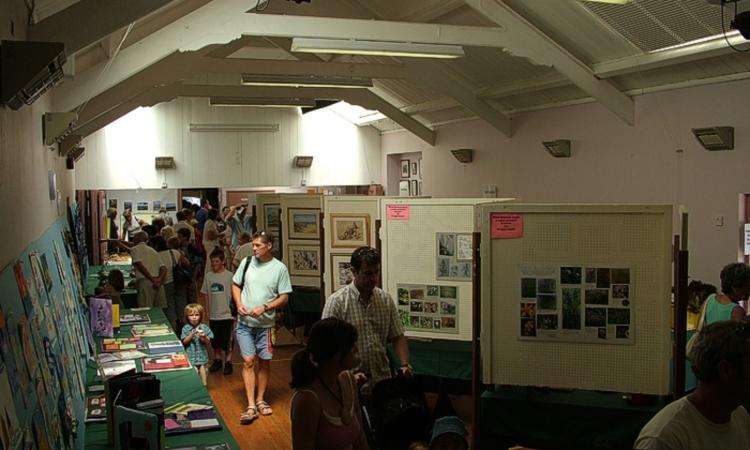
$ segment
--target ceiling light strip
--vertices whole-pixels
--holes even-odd
[[[346,54],[352,54],[376,56],[414,57],[433,58],[457,58],[465,56],[463,47],[458,45],[427,44],[419,43],[399,42],[334,39],[292,38],[291,52]]]

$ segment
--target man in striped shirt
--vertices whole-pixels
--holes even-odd
[[[354,251],[351,257],[351,268],[354,278],[351,283],[332,294],[327,300],[321,318],[335,317],[353,324],[357,329],[359,334],[357,362],[354,369],[355,377],[360,384],[365,383],[362,389],[363,394],[370,394],[375,384],[380,381],[392,377],[386,350],[388,342],[394,343],[395,353],[400,363],[400,372],[407,377],[412,377],[412,370],[409,361],[409,350],[401,323],[393,300],[389,294],[377,287],[381,265],[380,255],[376,249],[369,247],[360,247]]]

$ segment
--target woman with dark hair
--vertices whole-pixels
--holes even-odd
[[[350,323],[332,317],[317,322],[311,329],[307,347],[294,355],[291,363],[292,379],[290,385],[294,390],[291,403],[292,441],[294,450],[368,450],[367,441],[364,435],[358,399],[357,385],[350,370],[354,365],[356,352],[357,330]]]
[[[724,267],[720,273],[721,285],[721,293],[717,294],[711,294],[706,300],[703,307],[705,308],[704,317],[705,315],[704,325],[708,325],[715,322],[727,320],[741,321],[745,320],[746,312],[744,308],[737,303],[740,301],[746,301],[750,292],[750,267],[743,263],[733,263]]]

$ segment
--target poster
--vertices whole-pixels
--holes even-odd
[[[0,443],[3,449],[12,449],[17,447],[20,443],[22,437],[16,412],[15,403],[11,400],[13,397],[13,391],[9,381],[8,370],[0,366],[0,398],[5,399],[0,404],[0,424],[3,424],[0,428]]]
[[[397,284],[397,308],[401,322],[406,330],[421,331],[427,330],[438,333],[458,333],[458,316],[459,312],[458,303],[458,287],[454,286],[422,285],[412,284]]]
[[[436,235],[436,279],[441,280],[472,281],[472,235],[464,233],[444,233],[438,232]]]
[[[568,264],[556,266],[522,266],[520,270],[519,333],[519,339],[525,339],[622,344],[633,344],[633,288],[630,268],[625,266]]]

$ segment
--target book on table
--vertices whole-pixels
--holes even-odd
[[[121,314],[119,317],[120,323],[122,325],[151,324],[151,318],[146,314],[140,314],[129,313],[125,314]]]
[[[106,394],[101,394],[87,398],[86,407],[86,416],[85,421],[86,423],[95,422],[105,422],[107,418],[107,413]]]
[[[114,415],[114,442],[116,450],[149,449],[158,449],[163,448],[163,424],[159,415],[151,411],[134,409],[119,405],[114,405],[115,410]]]
[[[146,348],[143,340],[138,337],[128,337],[126,338],[106,338],[101,341],[101,347],[103,352],[114,352],[138,350],[143,350]]]
[[[131,331],[134,337],[142,337],[163,336],[172,335],[173,333],[172,329],[166,324],[142,324],[138,325],[133,325]]]
[[[179,370],[186,370],[192,367],[186,353],[170,353],[151,356],[141,359],[142,368],[145,373],[161,372]]]
[[[127,372],[136,370],[136,366],[135,361],[131,360],[120,360],[114,361],[99,364],[99,370],[98,374],[105,380]]]
[[[137,373],[133,370],[116,376],[105,381],[105,390],[107,407],[107,433],[110,444],[116,444],[116,429],[120,425],[115,412],[115,408],[122,407],[147,411],[156,415],[159,426],[163,426],[163,407],[156,405],[152,408],[146,408],[142,407],[161,400],[160,389],[161,381],[152,374]]]
[[[211,405],[193,404],[179,403],[164,409],[165,417],[164,425],[165,427],[165,434],[169,435],[214,430],[221,429],[222,427],[218,420],[215,410]]]
[[[184,352],[185,348],[181,340],[174,339],[170,340],[158,342],[151,342],[147,344],[149,353],[153,355],[154,354],[173,353]]]

